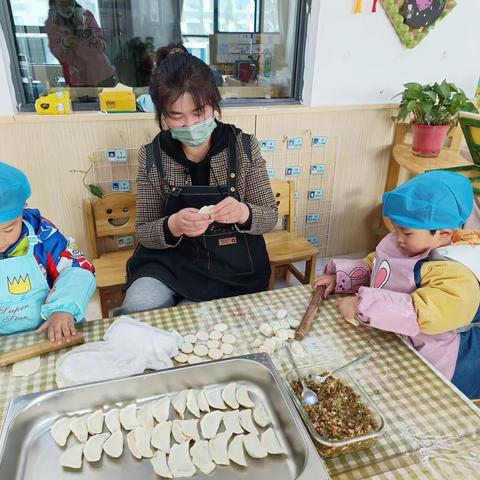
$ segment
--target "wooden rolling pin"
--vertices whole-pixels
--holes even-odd
[[[314,291],[310,302],[304,315],[302,320],[297,328],[295,332],[295,339],[299,341],[303,340],[310,330],[319,308],[324,299],[325,290],[325,286],[319,286]]]
[[[25,347],[0,355],[0,367],[8,366],[8,365],[44,354],[79,344],[84,343],[84,337],[83,333],[79,333],[72,337],[69,341],[59,345],[51,342],[47,340],[27,347]]]

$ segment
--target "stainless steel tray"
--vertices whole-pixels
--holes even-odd
[[[268,355],[256,354],[177,368],[121,379],[107,381],[17,397],[10,402],[0,438],[0,478],[7,480],[64,480],[81,479],[87,480],[126,479],[158,480],[148,460],[136,461],[126,447],[121,458],[113,459],[104,455],[99,463],[90,464],[84,459],[82,470],[76,471],[65,471],[58,465],[62,450],[54,442],[49,431],[52,424],[61,416],[85,413],[101,406],[105,409],[135,401],[140,405],[162,395],[173,394],[187,388],[199,388],[226,384],[233,381],[249,386],[255,405],[262,404],[272,419],[272,425],[280,441],[289,453],[285,456],[272,456],[258,460],[247,457],[248,466],[244,468],[235,466],[219,467],[208,477],[201,473],[196,474],[195,479],[229,479],[321,480],[329,478],[325,465],[317,453],[298,413]],[[74,442],[70,437],[67,446]]]

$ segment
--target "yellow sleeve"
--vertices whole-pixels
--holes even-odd
[[[411,295],[417,314],[420,332],[427,334],[434,334],[446,332],[469,324],[473,319],[480,305],[480,289],[478,280],[468,268],[458,262],[450,261],[434,261],[424,263],[421,268],[421,286]]]
[[[368,265],[371,271],[373,268],[373,263],[375,256],[375,252],[372,252],[363,259]]]

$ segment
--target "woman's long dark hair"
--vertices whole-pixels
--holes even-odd
[[[189,93],[192,97],[196,108],[200,109],[205,105],[211,105],[216,112],[220,113],[220,103],[221,97],[210,67],[198,58],[190,54],[180,42],[158,49],[156,53],[156,66],[151,77],[150,88],[150,94],[156,109],[157,120],[162,130],[161,116],[168,110],[169,106],[185,93]]]

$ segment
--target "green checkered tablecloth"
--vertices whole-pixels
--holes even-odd
[[[299,363],[304,365],[325,361],[335,365],[359,355],[368,350],[374,353],[368,363],[354,369],[351,373],[364,388],[384,415],[388,424],[387,431],[374,448],[328,460],[327,465],[332,478],[352,480],[361,479],[469,479],[480,478],[480,411],[447,383],[411,349],[395,335],[362,327],[355,328],[341,319],[335,310],[335,299],[329,299],[323,303],[314,327],[303,343],[306,352],[298,356]],[[311,296],[310,286],[301,286],[244,296],[142,313],[133,317],[167,330],[174,329],[185,335],[201,329],[209,330],[220,321],[228,324],[237,341],[233,356],[254,352],[253,341],[260,336],[258,328],[261,323],[274,320],[277,309],[286,309],[291,316],[301,319]],[[11,376],[11,366],[0,370],[0,417],[2,422],[10,399],[16,396],[55,388],[55,364],[63,351],[42,356],[40,371],[30,377],[20,378]],[[0,338],[0,351],[5,352],[38,342],[40,338],[35,334],[24,334]],[[86,323],[82,328],[88,342],[100,340],[113,319]],[[271,357],[282,375],[286,374],[289,368],[285,354],[281,350]]]

